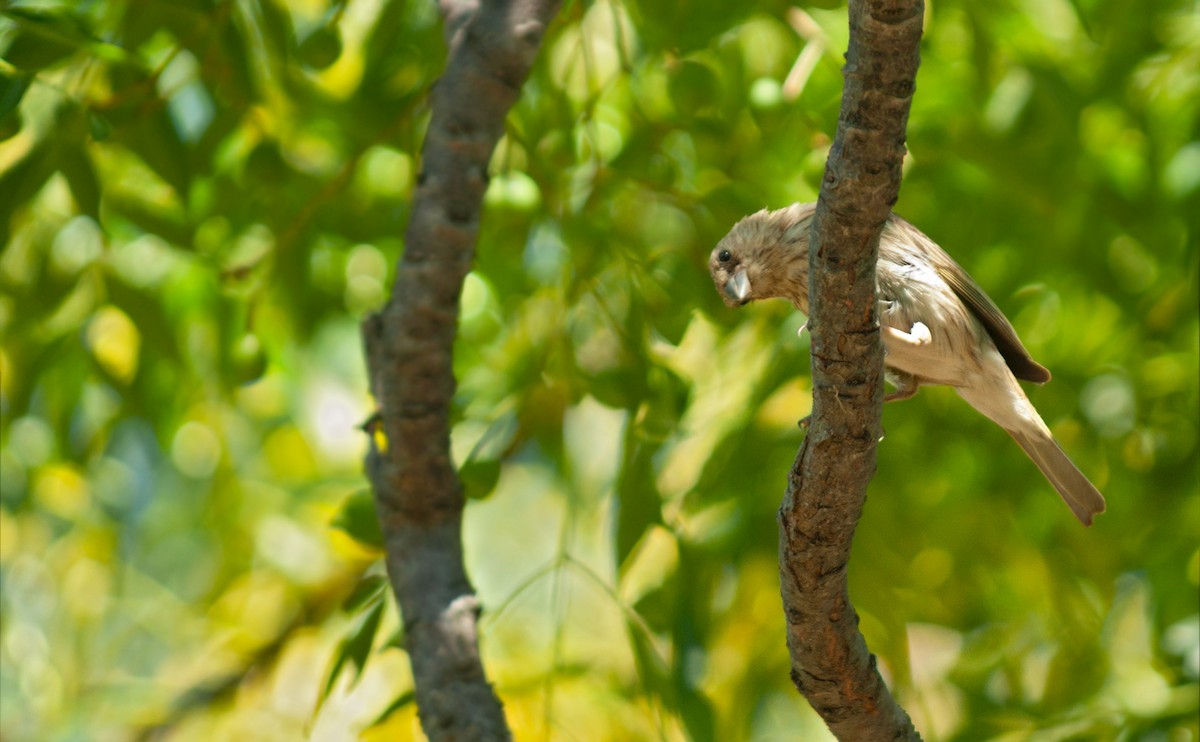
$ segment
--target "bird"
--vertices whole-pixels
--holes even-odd
[[[1018,379],[1040,384],[1050,381],[1051,373],[1029,355],[1008,319],[972,278],[936,243],[903,218],[891,213],[881,232],[877,267],[877,301],[886,375],[895,388],[884,399],[891,402],[912,397],[922,385],[949,385],[974,408],[1008,433],[1045,476],[1080,522],[1087,526],[1106,508],[1104,497],[1063,451],[1021,387]],[[720,297],[730,308],[769,298],[789,299],[801,312],[808,313],[809,234],[816,203],[797,203],[774,211],[765,209],[740,220],[710,253],[709,269]]]

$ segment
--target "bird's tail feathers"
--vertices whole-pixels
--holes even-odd
[[[1007,430],[1010,434],[1051,483],[1074,514],[1084,525],[1091,526],[1094,516],[1105,511],[1106,505],[1102,494],[1073,463],[1063,450],[1048,434],[1037,431]]]

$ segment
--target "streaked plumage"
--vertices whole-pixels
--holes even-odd
[[[1043,384],[1051,378],[1049,371],[1032,359],[1005,316],[960,266],[935,243],[909,223],[893,214],[885,225],[881,238],[877,274],[879,313],[887,370],[897,389],[886,397],[890,400],[911,397],[923,383],[953,386],[973,407],[1007,431],[1045,475],[1080,521],[1089,526],[1094,516],[1105,510],[1104,498],[1063,452],[1017,382],[1017,378]],[[775,211],[761,211],[738,222],[712,252],[709,270],[726,305],[737,306],[754,300],[779,297],[792,301],[801,311],[808,312],[808,236],[815,204],[797,204]]]

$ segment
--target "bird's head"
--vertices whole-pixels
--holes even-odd
[[[710,273],[719,294],[727,306],[735,307],[756,300],[777,297],[786,298],[798,304],[807,304],[807,260],[808,231],[814,204],[796,204],[776,211],[761,211],[740,220],[712,251],[709,262]]]

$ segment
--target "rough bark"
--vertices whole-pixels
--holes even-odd
[[[923,10],[922,0],[850,0],[850,42],[839,126],[827,163],[811,235],[809,290],[812,374],[814,397],[811,427],[799,451],[779,513],[781,581],[794,683],[840,740],[919,740],[908,714],[893,700],[858,629],[858,617],[849,599],[847,576],[853,534],[865,502],[866,488],[875,470],[883,390],[883,353],[876,307],[875,270],[880,232],[898,194],[907,120],[918,66]]]
[[[421,724],[430,740],[496,740],[512,738],[499,700],[486,678],[477,643],[479,604],[464,569],[461,536],[464,495],[450,456],[450,409],[455,389],[452,361],[461,287],[473,261],[489,160],[559,2],[555,0],[441,0],[440,5],[449,52],[446,71],[431,93],[432,112],[403,255],[388,306],[364,323],[364,339],[372,390],[379,406],[378,429],[384,436],[382,443],[373,436],[366,464],[384,534],[389,577],[403,617]]]

